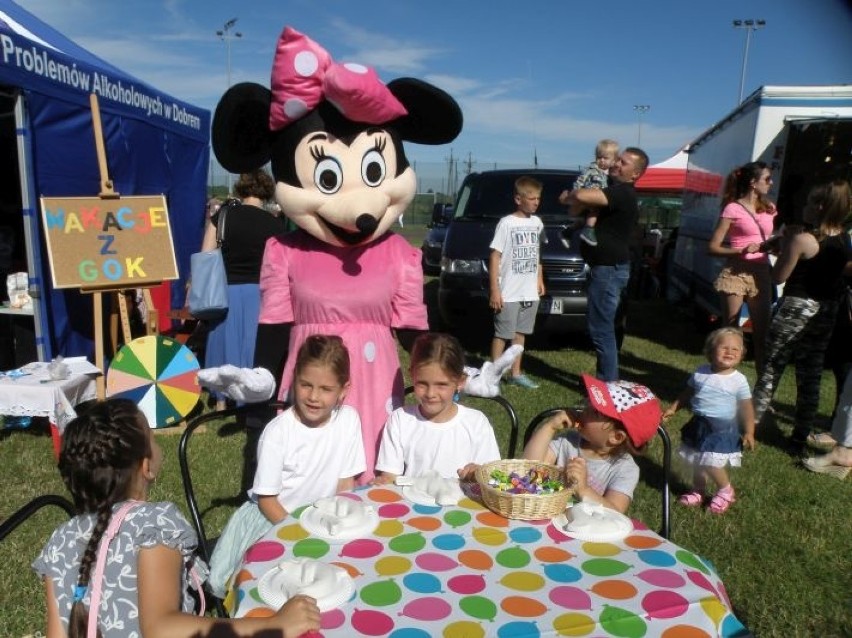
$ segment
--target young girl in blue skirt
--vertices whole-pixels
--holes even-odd
[[[678,453],[693,467],[693,486],[691,491],[679,496],[678,503],[690,507],[701,506],[704,502],[708,478],[716,484],[717,490],[710,500],[708,510],[715,514],[723,514],[736,499],[727,470],[728,465],[737,467],[741,465],[743,447],[754,450],[755,421],[748,379],[736,369],[742,360],[745,350],[742,332],[738,328],[724,327],[713,332],[707,337],[704,350],[709,362],[699,367],[691,376],[684,391],[662,415],[666,421],[682,407],[688,406],[694,415],[682,431],[682,443]]]

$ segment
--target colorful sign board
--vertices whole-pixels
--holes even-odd
[[[166,201],[162,195],[154,196],[131,196],[116,198],[82,197],[41,197],[42,216],[54,288],[78,288],[111,289],[135,288],[179,278]]]

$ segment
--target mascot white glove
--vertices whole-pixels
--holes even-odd
[[[258,367],[253,369],[239,368],[229,364],[217,367],[201,369],[198,373],[199,384],[210,390],[221,393],[234,400],[243,403],[260,403],[271,398],[275,389],[275,380],[272,374],[267,369]]]
[[[464,368],[467,378],[464,389],[464,393],[474,396],[490,398],[498,396],[500,392],[499,384],[501,378],[506,371],[510,369],[514,361],[520,356],[524,349],[523,345],[512,345],[494,362],[485,362],[481,369],[469,367]]]

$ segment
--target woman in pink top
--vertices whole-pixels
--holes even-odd
[[[747,304],[751,320],[755,363],[758,375],[762,372],[765,340],[770,316],[771,296],[770,261],[761,245],[772,236],[777,209],[767,196],[772,183],[771,172],[764,162],[751,162],[734,170],[726,179],[721,214],[708,246],[708,254],[727,257],[727,261],[713,286],[720,293],[725,325],[736,326],[743,303]],[[722,244],[727,237],[727,245]]]

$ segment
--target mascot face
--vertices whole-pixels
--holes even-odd
[[[296,144],[293,154],[295,161],[295,184],[284,182],[277,174],[276,199],[285,215],[306,232],[329,244],[341,246],[367,243],[386,233],[411,202],[416,191],[416,176],[403,157],[399,156],[390,131],[379,127],[369,127],[348,141],[320,131],[306,135]]]
[[[236,84],[222,97],[214,115],[212,141],[215,155],[225,169],[237,173],[252,171],[271,161],[276,187],[276,200],[284,214],[305,232],[330,245],[346,247],[366,244],[386,234],[412,201],[416,191],[416,177],[405,156],[402,140],[438,145],[454,140],[462,128],[462,114],[456,102],[440,89],[414,78],[400,78],[385,86],[371,69],[355,64],[336,64],[324,49],[302,34],[287,26],[279,39],[272,74],[272,91],[251,83]]]

